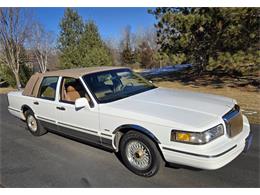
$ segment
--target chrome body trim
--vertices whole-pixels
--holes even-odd
[[[226,132],[229,137],[231,138],[241,133],[243,126],[243,119],[242,114],[238,105],[235,105],[229,112],[225,114],[222,118],[224,120],[226,128]]]
[[[222,117],[225,122],[230,120],[239,114],[240,110],[240,107],[237,105],[235,105],[231,110]]]
[[[18,112],[19,112],[20,114],[21,110],[9,107],[8,108],[8,109],[13,111]]]
[[[223,155],[227,153],[237,147],[237,145],[234,145],[234,146],[223,152],[215,155],[207,155],[192,153],[184,151],[177,150],[165,147],[163,147],[163,149],[168,150],[170,151],[184,154],[191,155],[199,157],[210,158],[215,158]]]
[[[144,134],[151,138],[152,140],[159,144],[161,144],[161,142],[159,140],[153,133],[146,129],[138,125],[130,124],[124,124],[126,125],[122,125],[117,128],[113,131],[113,134],[115,134],[119,131],[126,129],[130,129],[135,130]]]

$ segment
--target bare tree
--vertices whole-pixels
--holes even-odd
[[[2,48],[3,56],[5,64],[6,65],[11,69],[14,75],[16,80],[16,83],[18,90],[21,86],[21,84],[19,76],[19,70],[21,62],[21,61],[20,57],[24,43],[28,37],[29,33],[31,17],[30,18],[26,9],[14,8],[0,8],[0,45]]]
[[[117,40],[110,38],[109,38],[105,40],[105,43],[109,50],[109,51],[111,54],[113,58],[113,64],[116,66],[120,65],[120,53],[118,44],[120,44],[117,41]]]
[[[53,43],[54,45],[54,36],[52,32],[47,32],[44,28],[40,23],[34,23],[32,33],[29,40],[31,44],[31,48],[35,58],[39,66],[39,70],[43,73],[46,72],[50,55],[51,55],[54,48]]]
[[[150,48],[154,50],[158,50],[158,44],[155,42],[157,41],[156,30],[155,28],[151,26],[152,27],[143,28],[139,28],[135,34],[134,38],[134,42],[133,40],[135,47],[141,46],[140,45],[144,42],[146,42],[149,46]]]

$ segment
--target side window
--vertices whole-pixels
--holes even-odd
[[[55,100],[55,96],[56,88],[58,80],[58,77],[44,77],[41,84],[39,89],[38,96],[40,98],[51,100]]]
[[[60,101],[73,104],[75,103],[76,99],[84,97],[89,101],[90,105],[90,106],[94,104],[93,103],[90,98],[80,80],[78,79],[66,77],[62,79],[60,95]]]

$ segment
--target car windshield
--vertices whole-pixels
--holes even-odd
[[[106,103],[125,98],[145,91],[150,90],[156,87],[151,83],[129,69],[117,69],[113,70],[95,73],[84,75],[83,79],[99,103]]]

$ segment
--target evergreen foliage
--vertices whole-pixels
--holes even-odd
[[[97,66],[105,66],[103,65],[109,66],[113,64],[112,56],[109,51],[105,44],[102,40],[99,34],[98,29],[96,25],[93,21],[88,21],[85,25],[82,19],[75,10],[71,9],[72,8],[67,8],[60,24],[61,32],[60,30],[59,44],[59,48],[61,52],[60,63],[62,68],[82,67]]]
[[[211,71],[214,67],[218,68],[222,67],[226,70],[229,65],[228,69],[235,69],[239,72],[244,73],[250,71],[243,69],[244,65],[251,64],[250,68],[256,69],[259,64],[256,53],[259,46],[259,28],[260,24],[259,17],[259,8],[157,8],[148,12],[155,16],[158,22],[155,26],[157,30],[158,45],[160,45],[161,51],[170,56],[172,55],[177,56],[180,61],[186,61],[195,65],[198,71],[202,71],[206,70],[210,64]],[[236,64],[231,64],[233,60]],[[228,60],[228,64],[224,62]]]
[[[21,84],[21,87],[25,87],[25,86],[27,82],[30,78],[32,76],[33,72],[32,68],[29,67],[27,63],[28,61],[28,60],[25,49],[23,47],[19,58],[21,62],[20,65],[19,72],[19,76]],[[0,75],[1,79],[5,80],[10,86],[15,87],[17,83],[13,73],[10,67],[5,65],[4,63],[5,63],[4,61],[0,61]]]
[[[85,27],[80,43],[80,50],[82,58],[82,62],[81,66],[85,67],[94,66],[109,66],[113,65],[113,61],[112,56],[109,50],[105,44],[102,40],[99,34],[98,29],[96,25],[93,21],[88,21],[85,26]]]

